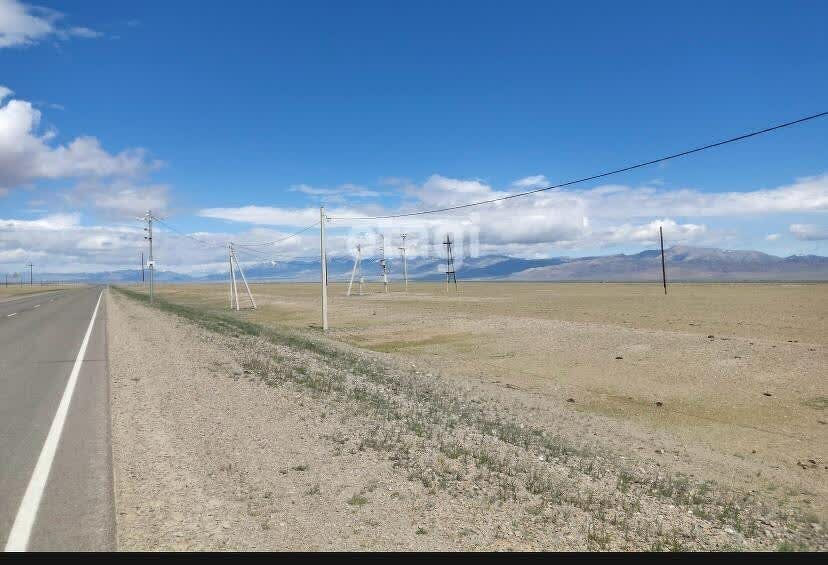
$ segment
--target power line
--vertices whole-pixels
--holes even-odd
[[[234,242],[234,245],[247,247],[260,246],[276,245],[299,235],[319,225],[321,223],[318,221],[298,231],[280,239],[274,241],[262,242]]]
[[[498,202],[565,187],[621,173],[692,154],[739,141],[826,116],[828,112],[822,112],[734,137],[647,161],[558,184],[501,197],[442,208],[395,214],[365,217],[328,217],[332,220],[366,220],[389,219],[445,212]]]
[[[205,241],[194,236],[186,233],[176,228],[165,221],[159,218],[154,216],[155,221],[162,224],[171,230],[200,244],[208,247],[215,248],[224,248],[224,244],[218,244]]]

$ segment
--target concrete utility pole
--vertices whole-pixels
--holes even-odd
[[[30,286],[34,285],[33,284],[33,265],[30,261],[30,263],[26,265],[30,268]]]
[[[352,270],[351,278],[350,279],[346,296],[351,296],[352,287],[356,274],[359,273],[359,292],[362,296],[362,283],[361,260],[361,245],[357,243],[357,252]]]
[[[662,272],[662,275],[664,291],[665,295],[667,295],[666,274],[665,259],[663,237],[663,231],[662,226],[659,227],[661,248]]]
[[[384,235],[380,235],[381,240],[380,247],[380,263],[382,274],[385,294],[389,292],[388,271],[388,267],[387,260],[385,256]]]
[[[148,264],[150,273],[149,278],[149,290],[150,304],[154,304],[154,270],[153,247],[153,216],[151,210],[148,210],[143,218],[138,218],[141,220],[146,221],[147,225],[144,229],[145,233],[144,238],[149,242],[149,259]]]
[[[405,242],[407,235],[406,233],[402,233],[401,236],[402,241],[402,245],[400,248],[402,255],[403,268],[404,286],[406,293],[408,289],[407,266],[406,251]]]
[[[325,227],[326,217],[324,207],[320,207],[320,251],[321,273],[322,316],[322,327],[323,331],[328,331],[328,315],[327,292],[327,269],[326,246],[326,240]]]
[[[142,250],[141,255],[141,278],[142,276],[141,282],[144,283],[145,279],[144,254]]]
[[[237,284],[235,276],[235,268],[237,268],[241,276],[253,309],[256,309],[256,303],[246,279],[245,275],[236,255],[232,241],[228,244],[230,263],[231,286],[230,291],[231,302],[230,306],[232,311],[233,307],[234,295],[235,297],[235,310],[240,311],[240,303],[238,295]]]

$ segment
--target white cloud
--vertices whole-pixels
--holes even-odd
[[[39,180],[70,178],[95,179],[111,179],[136,177],[160,167],[160,162],[148,160],[144,149],[129,149],[113,154],[104,150],[96,138],[88,136],[78,137],[65,144],[54,144],[55,132],[38,133],[42,114],[30,102],[13,98],[0,107],[0,190],[4,190]],[[0,98],[8,97],[11,91],[3,86],[0,94]]]
[[[796,239],[806,241],[813,241],[828,240],[828,225],[800,224],[793,224],[789,226],[789,231],[793,234]]]
[[[372,198],[382,196],[381,192],[353,184],[345,184],[332,188],[325,188],[315,187],[305,184],[291,186],[290,191],[302,193],[311,196],[320,197],[320,199],[328,203],[343,203],[349,198]]]
[[[710,193],[692,189],[671,190],[647,187],[636,188],[613,185],[608,191],[606,187],[570,192],[587,201],[592,213],[605,217],[629,218],[667,215],[689,217],[745,216],[779,213],[810,212],[828,210],[828,174],[797,179],[795,183],[774,188],[750,191]]]
[[[5,231],[28,231],[32,230],[61,231],[79,226],[80,218],[80,214],[75,213],[69,214],[56,214],[45,216],[36,220],[0,219],[0,232]]]
[[[511,184],[516,188],[525,190],[550,186],[551,184],[547,177],[543,175],[533,175],[515,181]]]
[[[781,234],[777,233],[774,233],[766,235],[765,240],[768,241],[777,241],[781,236]]]
[[[447,213],[375,221],[369,224],[363,221],[347,221],[348,216],[384,215],[426,208],[439,208],[499,197],[514,193],[495,189],[479,179],[455,179],[433,174],[420,185],[411,185],[405,190],[414,200],[402,208],[363,207],[328,209],[329,216],[347,218],[330,223],[332,228],[341,227],[363,230],[373,227],[391,234],[406,231],[421,238],[442,238],[446,232],[474,234],[482,249],[524,249],[519,255],[536,254],[543,248],[549,256],[556,249],[595,249],[613,246],[650,246],[658,243],[658,227],[663,226],[668,244],[698,244],[719,245],[733,234],[710,229],[702,220],[708,217],[731,216],[761,216],[778,213],[809,213],[828,209],[828,175],[803,178],[793,183],[775,188],[741,192],[707,193],[692,189],[672,191],[663,188],[604,185],[590,189],[546,192],[529,197],[513,199]],[[239,222],[300,227],[318,220],[318,210],[314,208],[247,207],[202,210],[199,215]],[[694,221],[680,221],[676,218],[699,219]]]
[[[109,182],[102,182],[95,180],[82,181],[71,190],[63,194],[63,199],[67,206],[74,208],[82,208],[95,207],[104,217],[113,218],[131,218],[142,213],[148,209],[157,214],[163,215],[167,213],[170,188],[163,184],[137,184],[128,179],[116,179]]]
[[[221,219],[236,222],[264,225],[276,225],[297,226],[309,224],[319,220],[319,210],[314,208],[296,209],[261,206],[246,206],[234,208],[212,208],[199,210],[198,215],[202,217]]]
[[[88,38],[94,38],[101,37],[101,33],[84,26],[60,27],[60,20],[64,19],[64,14],[51,9],[28,5],[16,0],[0,0],[0,48],[11,47],[21,47],[31,45],[52,37],[61,40],[65,40],[73,37]]]

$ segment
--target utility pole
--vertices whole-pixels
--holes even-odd
[[[30,263],[26,265],[30,268],[30,286],[34,285],[33,284],[33,265],[30,261]]]
[[[320,251],[321,273],[322,316],[322,326],[323,332],[328,330],[328,315],[327,292],[327,273],[326,242],[325,229],[326,217],[324,207],[320,207]]]
[[[149,259],[148,264],[150,273],[149,278],[149,292],[150,304],[154,304],[154,270],[153,247],[153,216],[151,210],[146,211],[144,218],[138,218],[141,220],[146,221],[147,225],[144,229],[145,233],[144,239],[148,240],[149,246]]]
[[[385,254],[384,239],[384,235],[381,235],[380,254],[380,263],[382,274],[385,294],[389,292],[388,273],[388,266]]]
[[[407,235],[406,233],[402,233],[401,236],[402,241],[402,245],[400,248],[402,255],[403,269],[404,285],[405,293],[408,289],[407,266],[406,251],[405,242]]]
[[[252,306],[252,309],[256,309],[256,303],[246,279],[244,272],[237,257],[232,241],[229,244],[230,266],[231,278],[232,283],[231,292],[231,310],[233,307],[233,296],[235,293],[235,308],[238,312],[240,309],[240,305],[237,288],[237,283],[235,277],[234,263],[240,274],[244,285]]]
[[[359,292],[362,296],[362,282],[361,259],[361,245],[357,243],[357,252],[352,270],[352,274],[350,279],[346,296],[351,296],[352,287],[355,277],[358,273],[360,278],[359,281]]]
[[[453,243],[449,234],[447,234],[446,239],[443,243],[446,247],[447,256],[446,257],[447,262],[446,275],[446,291],[448,294],[449,287],[449,283],[453,280],[455,286],[455,290],[457,290],[457,283],[452,249]]]
[[[142,280],[141,278],[142,285],[145,281],[145,277],[144,258],[144,254],[142,250],[141,255],[141,274]]]
[[[665,261],[664,247],[663,236],[663,230],[661,225],[659,228],[660,236],[661,252],[662,272],[662,276],[664,291],[665,295],[667,295],[666,272]]]
[[[234,310],[234,300],[233,283],[234,273],[232,255],[232,244],[228,242],[229,276],[228,283],[229,287],[230,305],[230,310]]]

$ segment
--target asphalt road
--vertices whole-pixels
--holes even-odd
[[[110,439],[109,387],[106,351],[105,300],[101,299],[94,322],[90,323],[104,287],[90,287],[38,294],[0,302],[0,540],[6,549],[95,551],[116,549]],[[79,360],[79,353],[85,341],[85,353]]]

